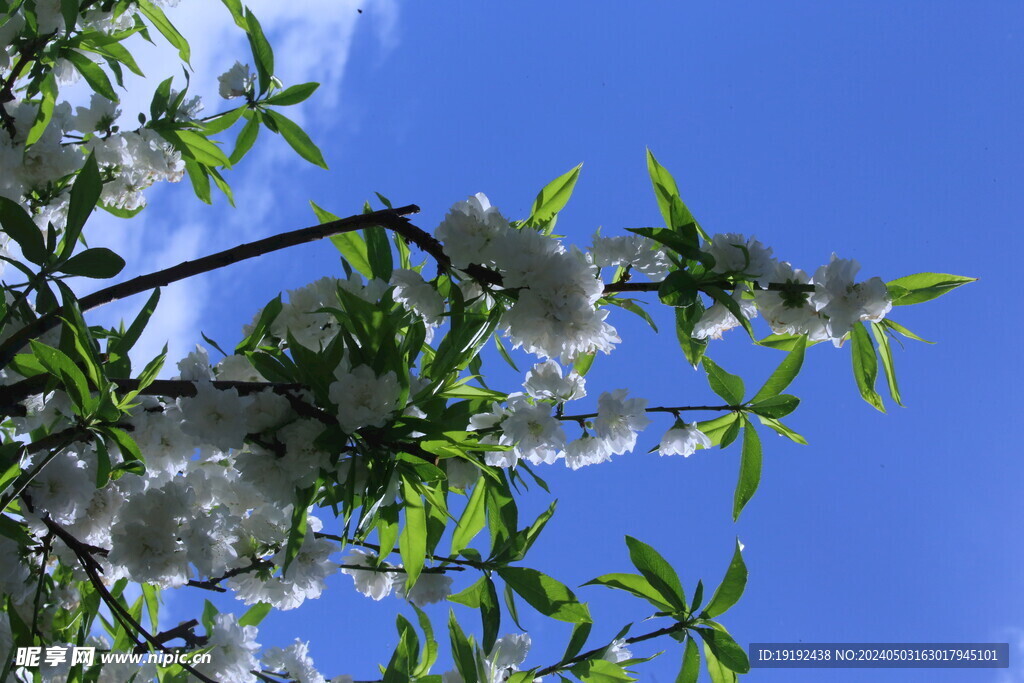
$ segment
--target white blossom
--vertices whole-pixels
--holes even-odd
[[[329,390],[329,398],[337,407],[338,423],[348,434],[366,426],[383,427],[398,408],[400,389],[396,375],[392,370],[378,377],[368,365],[360,365],[350,370],[345,362],[335,370],[336,381],[331,384]]]
[[[220,96],[225,99],[230,99],[245,96],[251,92],[255,81],[255,76],[250,73],[249,65],[244,65],[237,61],[232,67],[218,77]]]
[[[396,572],[378,571],[367,569],[344,568],[340,571],[353,577],[355,584],[356,590],[366,596],[378,601],[389,595],[394,587]],[[377,559],[375,555],[353,548],[342,560],[343,565],[356,565],[364,567],[375,567]],[[385,562],[382,567],[387,568],[393,566]]]
[[[676,426],[668,430],[662,438],[658,449],[659,455],[682,455],[688,458],[698,447],[705,448],[710,448],[712,444],[711,440],[693,424],[683,427]]]
[[[597,434],[606,444],[612,454],[622,454],[633,450],[637,437],[637,432],[645,428],[650,422],[645,411],[647,400],[639,398],[625,399],[628,389],[619,389],[612,392],[604,392],[598,399],[598,414],[594,421],[594,427]]]
[[[563,377],[563,371],[560,365],[552,359],[537,364],[529,371],[523,385],[529,395],[536,399],[554,399],[560,402],[574,400],[586,396],[585,379],[575,371],[571,371],[568,376]]]

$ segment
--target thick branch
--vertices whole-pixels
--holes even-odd
[[[79,307],[84,311],[133,295],[268,253],[342,233],[382,225],[402,234],[420,235],[409,229],[409,223],[402,217],[420,211],[415,204],[395,209],[389,209],[350,217],[276,235],[244,244],[192,261],[188,261],[102,289],[79,300]],[[0,367],[6,366],[17,352],[31,339],[37,338],[60,322],[60,315],[67,315],[63,308],[37,320],[18,331],[0,348]]]

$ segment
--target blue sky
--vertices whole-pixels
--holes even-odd
[[[754,234],[784,259],[811,272],[834,252],[862,262],[861,276],[889,279],[925,270],[976,276],[981,281],[930,304],[894,310],[890,316],[938,345],[911,344],[896,360],[906,405],[882,415],[860,400],[851,376],[849,350],[815,346],[792,390],[805,401],[788,422],[811,442],[800,448],[766,432],[762,486],[737,524],[729,516],[739,448],[666,459],[646,453],[670,424],[654,422],[634,453],[574,473],[560,466],[544,468],[560,509],[526,562],[574,586],[605,572],[630,570],[623,535],[632,534],[657,547],[678,569],[689,592],[700,577],[712,588],[724,573],[736,535],[745,543],[750,580],[745,598],[722,619],[739,642],[1024,642],[1020,490],[1024,475],[1018,442],[1019,306],[1013,303],[1021,220],[1024,7],[1014,2],[854,2],[552,3],[529,0],[515,3],[388,3],[334,3],[331,14],[291,20],[273,3],[251,3],[277,43],[303,47],[277,50],[282,74],[327,83],[302,109],[303,124],[323,149],[331,172],[304,166],[276,139],[232,173],[239,209],[192,207],[187,186],[162,189],[125,239],[130,249],[171,262],[313,222],[307,199],[347,216],[376,192],[424,207],[415,223],[432,230],[452,203],[481,190],[511,218],[524,217],[543,183],[585,161],[577,192],[557,224],[568,239],[586,246],[598,225],[604,234],[661,223],[643,163],[646,146],[675,174],[685,200],[708,231]],[[173,337],[184,350],[199,330],[232,345],[254,310],[284,289],[339,272],[336,253],[326,242],[263,258],[202,279],[166,296],[172,311],[155,337]],[[260,639],[267,646],[307,637],[323,673],[370,678],[394,647],[395,598],[377,604],[351,591],[349,578],[340,577],[322,599],[267,622]],[[601,391],[625,387],[655,405],[701,403],[711,395],[702,376],[686,366],[667,323],[657,336],[627,313],[611,314],[624,342],[589,375],[587,408]],[[757,681],[1024,681],[1023,647],[1012,670],[754,670]],[[756,386],[782,357],[734,332],[710,347],[710,357]],[[594,644],[648,615],[642,605],[602,588],[578,590],[597,618]],[[547,664],[561,657],[569,632],[520,608],[535,645],[529,664]],[[248,54],[204,22],[194,42],[208,41],[210,78]],[[676,644],[658,641],[667,654],[639,669],[643,681],[674,681],[681,655]],[[538,513],[550,499],[531,494],[522,507]],[[519,382],[494,363],[509,392]],[[430,611],[441,633],[447,608]],[[184,2],[173,17],[187,25],[189,8]],[[175,619],[189,616],[177,600],[170,608]],[[464,609],[463,624],[475,626],[478,617]],[[298,3],[298,13],[319,11],[313,3]]]

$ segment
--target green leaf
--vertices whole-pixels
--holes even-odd
[[[399,643],[383,675],[383,683],[406,683],[412,679],[411,673],[415,662],[418,658],[419,644],[414,628],[402,615],[398,615],[396,619],[399,636]]]
[[[453,533],[450,555],[456,557],[483,528],[486,522],[485,505],[486,488],[481,477],[474,489]]]
[[[454,611],[450,609],[449,624],[449,633],[453,660],[460,675],[465,683],[477,683],[479,679],[477,674],[476,659],[473,652],[472,644],[466,637],[456,619]]]
[[[806,335],[786,334],[774,334],[757,341],[756,344],[770,348],[774,348],[786,351],[791,351],[801,344],[807,345]]]
[[[38,265],[42,265],[46,262],[48,255],[42,233],[25,210],[17,203],[6,197],[0,196],[0,224],[8,235],[12,239],[19,245],[25,257],[30,261]]]
[[[195,194],[198,199],[207,204],[212,204],[212,197],[210,181],[210,176],[206,169],[207,167],[197,162],[193,159],[185,157],[183,161]]]
[[[599,585],[628,592],[637,597],[647,600],[660,611],[671,612],[677,609],[674,605],[663,596],[644,576],[624,573],[610,573],[598,577],[582,585]]]
[[[315,82],[307,82],[309,83],[298,84],[290,87],[269,97],[263,101],[263,104],[279,106],[291,106],[302,102],[309,98],[317,89],[320,84]]]
[[[308,529],[308,519],[307,510],[316,496],[319,486],[319,482],[308,488],[297,490],[297,500],[293,505],[291,520],[287,542],[285,560],[282,567],[282,575],[285,575],[291,563],[300,551],[305,539]]]
[[[725,612],[737,602],[742,595],[746,586],[748,572],[742,557],[739,541],[737,540],[733,556],[725,576],[713,595],[703,612],[708,617],[715,617]]]
[[[212,118],[202,122],[202,133],[208,136],[225,131],[235,124],[246,113],[247,109],[244,105],[227,111]],[[246,123],[253,121],[250,118]]]
[[[422,655],[419,663],[413,673],[414,677],[422,677],[426,675],[432,667],[436,661],[438,656],[438,645],[435,639],[432,626],[429,617],[418,607],[413,605],[421,629],[424,633],[425,640]]]
[[[685,612],[688,608],[684,591],[677,574],[670,564],[652,547],[628,535],[625,538],[632,563],[658,592],[667,603],[673,606],[675,610]]]
[[[126,463],[136,461],[144,463],[145,459],[140,449],[132,437],[125,431],[116,427],[104,426],[100,428],[103,434],[116,444],[121,454],[122,458]]]
[[[787,416],[797,408],[801,400],[794,396],[786,394],[781,394],[763,400],[750,405],[750,410],[755,413],[762,416],[774,418],[779,418]]]
[[[204,136],[196,132],[188,130],[174,130],[162,127],[155,130],[184,155],[193,159],[203,165],[215,167],[219,166],[230,167],[232,162],[219,147]]]
[[[734,521],[738,520],[740,513],[755,493],[760,482],[762,463],[762,451],[760,439],[753,425],[744,418],[743,441],[740,466],[739,479],[734,493],[733,516]]]
[[[893,305],[909,305],[925,302],[939,297],[965,284],[975,282],[978,278],[974,278],[940,273],[921,273],[903,277],[886,283],[890,291]]]
[[[585,604],[579,603],[575,595],[562,583],[536,570],[523,567],[503,567],[497,569],[498,574],[528,603],[541,613],[554,619],[574,623],[591,622],[592,619]]]
[[[119,100],[106,74],[101,67],[83,54],[72,49],[62,51],[61,56],[68,60],[77,70],[92,89],[102,96],[115,103]]]
[[[719,662],[729,669],[737,673],[747,673],[750,669],[748,657],[742,647],[736,643],[730,635],[723,630],[699,627],[694,629],[701,637]]]
[[[933,344],[936,342],[929,341],[920,337],[908,329],[892,320],[887,318],[882,320],[881,324],[887,328],[905,337],[929,344]]]
[[[877,376],[877,360],[874,346],[862,322],[856,322],[851,331],[851,352],[854,377],[859,390],[864,400],[881,412],[886,412],[881,396],[875,391],[875,383]]]
[[[58,92],[58,87],[54,73],[50,70],[40,84],[40,93],[42,97],[34,122],[25,141],[25,147],[29,147],[40,139],[51,121]]]
[[[700,655],[695,640],[691,637],[686,640],[685,650],[681,669],[676,679],[676,683],[697,683],[700,671]]]
[[[257,348],[268,333],[273,322],[283,309],[283,305],[281,301],[281,295],[279,294],[264,307],[257,321],[249,335],[238,344],[235,349],[235,354],[242,354],[246,352],[253,351]]]
[[[538,226],[552,223],[558,213],[562,210],[569,200],[577,181],[582,164],[579,164],[568,172],[558,177],[543,188],[537,196],[532,206],[530,216],[527,220],[527,226]]]
[[[735,672],[723,665],[717,658],[705,640],[703,648],[707,667],[712,683],[737,683],[738,677]]]
[[[878,323],[871,322],[871,331],[878,345],[878,353],[887,381],[890,394],[893,399],[898,405],[903,406],[902,402],[895,371],[892,349],[884,327]]]
[[[701,317],[704,311],[703,306],[698,300],[694,305],[688,308],[675,308],[676,333],[678,341],[688,362],[696,368],[706,350],[708,343],[706,339],[696,339],[691,336],[694,327]]]
[[[273,607],[270,603],[262,602],[258,602],[248,609],[238,620],[238,625],[242,627],[249,626],[258,626],[268,614],[272,611]]]
[[[390,281],[393,270],[393,256],[390,243],[387,237],[387,232],[383,227],[375,226],[363,230],[367,248],[367,255],[373,276],[386,282]]]
[[[161,9],[148,0],[138,0],[139,8],[169,43],[178,50],[179,57],[185,62],[189,64],[190,56],[189,44],[168,19]]]
[[[422,498],[411,481],[403,475],[402,480],[402,486],[405,514],[405,525],[399,537],[399,548],[407,576],[406,587],[407,591],[411,589],[421,572],[425,561],[427,538],[427,521]]]
[[[752,404],[780,394],[793,381],[800,371],[805,356],[806,344],[806,336],[800,335],[791,350],[751,400]]]
[[[81,371],[65,353],[33,339],[29,342],[34,355],[50,374],[60,380],[72,402],[82,414],[87,413],[93,404],[85,375]]]
[[[756,339],[749,319],[743,313],[737,300],[720,288],[712,286],[706,286],[702,289],[718,303],[722,304],[744,328],[747,332],[751,339]]]
[[[287,143],[304,159],[324,169],[328,168],[320,150],[297,124],[283,115],[275,111],[269,110],[265,113],[273,122]]]
[[[367,278],[373,278],[372,271],[369,261],[366,242],[356,230],[346,232],[330,236],[332,242],[345,259],[354,269]],[[310,200],[311,206],[321,224],[339,220],[338,216],[323,209]]]
[[[269,90],[275,69],[273,51],[269,42],[266,38],[260,24],[253,13],[245,7],[245,18],[249,42],[255,62],[260,88],[260,94],[265,93]]]
[[[801,445],[808,445],[804,437],[791,429],[776,419],[766,417],[759,415],[758,418],[762,424],[770,428],[779,434]]]
[[[644,236],[667,247],[684,258],[689,259],[702,260],[708,256],[700,250],[699,240],[695,230],[683,232],[668,228],[627,228],[628,231]]]
[[[573,659],[576,655],[580,653],[585,645],[590,633],[592,629],[592,623],[586,622],[575,624],[566,650],[561,660],[563,662]]]
[[[697,224],[695,219],[679,198],[679,190],[673,177],[667,170],[658,163],[652,152],[648,148],[647,153],[647,164],[650,177],[653,185],[659,208],[665,221],[666,226],[673,227],[690,223]]]
[[[105,279],[115,277],[125,267],[125,260],[109,249],[102,247],[98,247],[85,250],[73,256],[59,268],[60,272],[72,275],[87,277],[95,279]]]
[[[572,673],[585,683],[616,683],[633,681],[637,680],[624,671],[621,665],[604,659],[590,659],[579,663],[572,668]]]
[[[703,357],[702,363],[707,374],[710,388],[720,397],[726,401],[728,405],[735,406],[742,404],[745,391],[743,380],[739,377],[723,370],[708,357]]]
[[[692,307],[698,297],[698,283],[687,271],[677,270],[670,273],[661,283],[658,290],[659,298],[665,305],[679,307]]]
[[[77,176],[71,190],[64,236],[65,244],[60,256],[64,258],[70,255],[73,251],[84,226],[99,200],[103,185],[94,153],[90,153]]]
[[[244,15],[244,9],[241,0],[222,0],[223,4],[228,8],[237,26],[247,32],[248,28]]]
[[[259,120],[254,117],[249,119],[239,132],[235,143],[235,147],[229,158],[230,165],[233,166],[239,162],[248,152],[253,146],[258,137],[260,126]]]

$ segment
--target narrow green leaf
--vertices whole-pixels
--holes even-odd
[[[875,384],[877,376],[877,360],[874,346],[862,322],[856,322],[851,331],[851,352],[854,377],[859,390],[864,400],[881,412],[886,412],[881,396],[875,391]]]
[[[260,94],[265,93],[269,90],[275,70],[273,50],[269,42],[266,38],[259,22],[249,8],[244,8],[248,37],[255,63],[260,86]]]
[[[148,0],[138,0],[139,7],[142,12],[172,46],[178,50],[179,57],[185,62],[189,64],[190,56],[189,44],[168,19],[161,9]]]
[[[183,154],[194,159],[201,164],[214,167],[220,166],[225,167],[231,167],[231,162],[228,156],[214,143],[201,134],[188,130],[175,130],[160,128],[156,131]]]
[[[573,658],[583,650],[592,628],[592,623],[585,622],[575,624],[566,650],[561,661],[565,662]]]
[[[687,638],[683,660],[681,669],[676,679],[676,683],[697,683],[700,671],[700,656],[698,648],[693,638]]]
[[[25,142],[25,147],[29,147],[40,139],[51,121],[58,93],[58,87],[54,73],[50,70],[40,83],[40,93],[42,97],[34,122],[28,133]]]
[[[892,297],[892,305],[909,305],[925,302],[939,297],[965,284],[975,282],[977,278],[968,277],[939,273],[921,273],[903,277],[886,283]]]
[[[586,605],[579,602],[574,594],[562,583],[536,570],[523,567],[503,567],[497,569],[498,574],[528,603],[541,613],[554,619],[573,623],[588,622],[592,620]]]
[[[289,566],[299,552],[304,542],[308,529],[308,520],[307,509],[312,503],[319,487],[319,481],[315,484],[305,489],[297,490],[297,499],[293,506],[289,531],[286,547],[285,560],[282,567],[282,575],[286,575]]]
[[[258,602],[248,609],[238,620],[238,625],[244,628],[246,626],[258,626],[268,614],[272,611],[273,607],[270,603],[262,602]]]
[[[211,119],[202,122],[202,132],[207,136],[216,134],[224,131],[228,129],[238,121],[248,109],[243,105],[227,111]],[[252,122],[251,118],[247,123]]]
[[[726,372],[706,356],[701,360],[707,375],[710,388],[730,405],[734,406],[742,404],[745,391],[743,380],[739,376]]]
[[[448,626],[453,660],[460,675],[465,683],[478,683],[478,677],[475,657],[473,651],[472,643],[468,640],[456,619],[454,611],[450,609]]]
[[[486,488],[481,477],[478,481],[453,533],[450,553],[455,558],[483,528],[486,522],[485,505]]]
[[[585,683],[617,683],[628,682],[637,680],[624,671],[620,664],[602,659],[590,659],[579,663],[572,668],[572,673]]]
[[[82,76],[88,85],[97,93],[113,102],[118,102],[119,100],[106,74],[100,66],[83,54],[72,49],[62,51],[61,56],[69,61]]]
[[[755,403],[777,395],[787,388],[799,373],[805,356],[806,346],[806,336],[801,335],[795,343],[792,349],[773,372],[765,383],[758,391],[750,401]]]
[[[536,226],[550,223],[564,207],[570,198],[578,178],[582,163],[552,181],[541,190],[533,203],[530,216],[527,220],[527,225]]]
[[[887,328],[892,330],[900,334],[905,337],[929,344],[933,344],[936,342],[929,341],[920,337],[905,327],[888,318],[882,320],[881,324]]]
[[[319,149],[299,126],[291,120],[278,112],[269,109],[265,114],[273,121],[279,132],[290,146],[304,159],[326,170],[328,167]]]
[[[725,612],[735,604],[743,594],[747,582],[748,572],[742,557],[741,548],[737,539],[732,559],[725,576],[713,595],[703,612],[708,617],[713,618]]]
[[[686,611],[688,608],[684,590],[676,572],[668,562],[652,547],[628,535],[625,538],[631,560],[634,565],[655,589],[659,592],[665,601],[679,611]]]
[[[743,509],[755,493],[760,482],[762,463],[762,451],[760,439],[754,427],[748,420],[744,419],[743,440],[739,478],[734,494],[733,515],[734,522],[738,519]]]
[[[599,585],[628,592],[635,596],[646,600],[656,607],[659,611],[671,612],[677,609],[674,605],[663,596],[644,576],[624,573],[610,573],[598,577],[582,585]]]
[[[0,196],[0,223],[5,233],[19,245],[25,257],[30,261],[38,265],[42,265],[47,261],[48,254],[42,233],[25,210],[17,203],[6,197]]]
[[[766,417],[759,415],[758,418],[762,424],[770,428],[779,434],[801,445],[807,445],[806,439],[801,435],[791,429],[776,419]]]
[[[698,300],[693,306],[686,308],[675,308],[676,333],[678,341],[688,362],[696,368],[707,348],[707,339],[696,339],[691,336],[694,327],[704,312],[703,306]]]
[[[273,95],[264,100],[262,104],[278,106],[291,106],[302,102],[309,98],[317,89],[320,84],[315,82],[309,82],[292,86]]]
[[[366,242],[358,232],[355,230],[333,235],[329,238],[345,259],[354,269],[368,279],[373,277],[368,255]],[[311,200],[309,203],[321,224],[338,220],[338,216],[323,209]]]
[[[407,591],[413,587],[423,568],[426,554],[427,534],[427,521],[422,498],[411,481],[403,475],[402,480],[402,486],[405,514],[405,525],[399,537],[399,547],[407,577],[406,586]]]
[[[421,629],[424,633],[424,644],[422,654],[419,662],[412,675],[417,678],[425,676],[436,662],[438,655],[438,645],[435,639],[433,629],[429,617],[418,607],[413,605]]]
[[[895,371],[893,352],[884,326],[877,323],[871,322],[871,331],[878,345],[878,353],[886,377],[889,390],[891,396],[896,403],[901,406],[903,405]]]
[[[82,372],[65,353],[55,348],[46,345],[33,339],[29,342],[34,355],[50,374],[60,380],[73,404],[83,412],[87,412],[92,403],[86,377]]]
[[[234,166],[244,157],[253,146],[258,137],[260,126],[259,120],[254,117],[249,119],[239,132],[235,143],[235,147],[229,158],[230,165]]]
[[[382,227],[376,226],[364,229],[363,233],[367,248],[367,255],[373,276],[386,282],[390,281],[393,270],[393,256],[390,243],[387,237],[387,231]]]
[[[94,154],[90,153],[75,179],[70,195],[64,236],[65,244],[60,256],[64,259],[72,253],[85,224],[98,202],[102,191],[103,184]]]
[[[703,291],[712,297],[718,303],[723,305],[743,327],[750,337],[756,341],[753,329],[749,320],[743,313],[737,300],[720,288],[712,286],[704,286]]]

